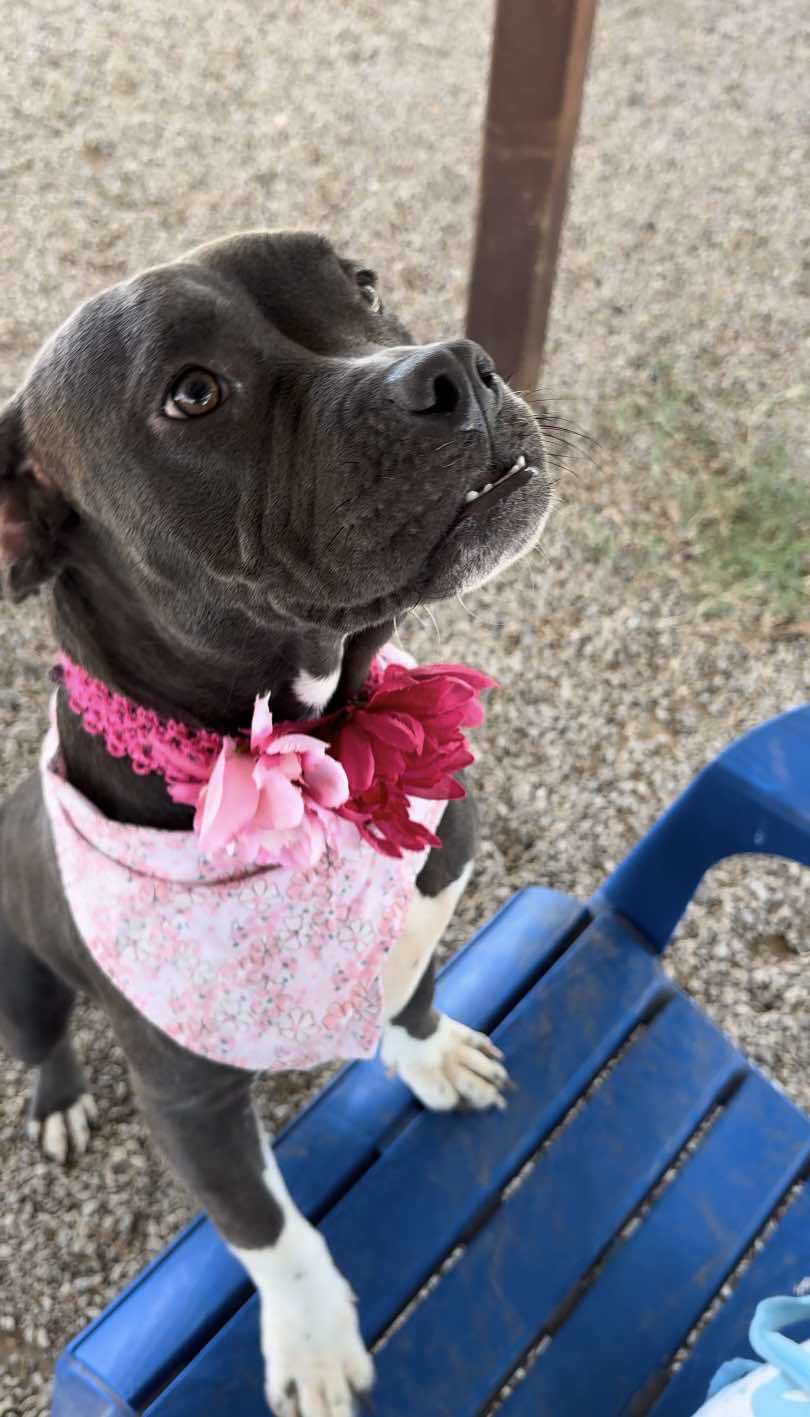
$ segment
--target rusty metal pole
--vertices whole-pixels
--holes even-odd
[[[570,164],[579,118],[597,0],[497,0],[497,5],[482,159],[481,191],[467,317],[467,334],[484,346],[516,388],[534,391],[539,377],[568,185]]]

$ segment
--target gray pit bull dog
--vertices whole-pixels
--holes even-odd
[[[482,584],[537,543],[552,502],[540,423],[526,403],[506,386],[483,349],[464,339],[418,346],[380,300],[375,275],[314,234],[255,232],[217,241],[114,287],[82,305],[44,346],[23,386],[0,415],[0,562],[6,594],[18,600],[49,582],[57,644],[97,680],[160,715],[229,736],[249,725],[255,697],[269,690],[276,720],[304,719],[338,708],[359,692],[397,614]],[[13,1055],[36,1068],[29,1128],[46,1152],[60,1160],[85,1148],[96,1113],[67,1033],[76,992],[86,991],[102,1003],[129,1061],[135,1091],[158,1145],[244,1264],[260,1295],[268,1399],[279,1417],[347,1417],[372,1384],[373,1366],[360,1337],[352,1295],[317,1231],[305,1221],[288,1195],[250,1103],[251,1073],[182,1047],[119,992],[84,943],[68,906],[38,772],[5,803],[0,818],[0,1032]],[[420,869],[402,935],[383,965],[382,1058],[429,1108],[502,1106],[506,1072],[490,1041],[434,1011],[432,955],[469,876],[475,841],[475,811],[470,796],[449,802],[437,828],[443,847],[431,849]],[[85,728],[58,690],[57,721],[62,769],[69,784],[111,822],[188,833],[193,812],[170,798],[162,776],[136,773]]]

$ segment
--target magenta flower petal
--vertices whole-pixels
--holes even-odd
[[[407,751],[421,751],[425,738],[424,730],[420,722],[410,714],[387,711],[383,713],[376,713],[367,709],[358,711],[354,717],[355,723],[373,736],[381,739],[391,746]]]
[[[407,764],[416,755],[408,755],[392,748],[379,740],[373,740],[372,750],[375,767],[374,777],[394,784],[399,781],[406,769]]]
[[[477,692],[499,687],[497,681],[493,678],[480,671],[465,665],[454,663],[437,663],[425,666],[417,666],[410,671],[414,678],[419,680],[435,676],[456,678],[466,684]]]
[[[339,735],[337,756],[343,765],[352,793],[361,792],[367,789],[373,781],[375,764],[371,746],[365,736],[358,732],[351,722],[342,728]]]
[[[428,800],[442,800],[461,799],[466,796],[466,789],[453,778],[443,779],[439,778],[435,783],[418,786],[409,785],[408,790],[413,796]]]
[[[485,714],[485,708],[478,698],[473,696],[468,702],[463,715],[459,721],[459,726],[468,727],[478,727],[484,722]]]

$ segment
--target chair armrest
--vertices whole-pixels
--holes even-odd
[[[616,869],[589,903],[593,911],[609,909],[628,919],[658,951],[663,951],[705,872],[721,860],[736,854],[762,853],[785,857],[810,867],[810,705],[787,712],[757,728],[732,745],[701,772]]]

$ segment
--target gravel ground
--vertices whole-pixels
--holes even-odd
[[[505,688],[493,701],[478,774],[485,824],[480,868],[452,930],[451,947],[517,887],[534,880],[587,896],[697,767],[737,732],[810,695],[807,614],[755,590],[716,589],[711,548],[683,511],[707,470],[787,466],[806,486],[810,285],[806,105],[810,23],[801,0],[716,0],[674,0],[654,8],[635,0],[603,0],[543,387],[560,417],[599,436],[600,450],[559,445],[561,507],[542,549],[495,585],[437,614],[438,628],[408,619],[402,640],[423,655],[467,658],[495,672]],[[0,393],[10,393],[39,342],[84,294],[227,229],[273,224],[320,226],[384,273],[385,286],[423,337],[457,331],[463,311],[491,8],[487,0],[260,4],[189,1],[167,22],[164,6],[13,1],[5,8],[1,46],[11,80],[0,94],[3,188]],[[54,1354],[176,1230],[191,1209],[156,1157],[131,1104],[123,1063],[98,1015],[83,1008],[76,1035],[99,1099],[104,1125],[89,1154],[66,1175],[35,1159],[20,1135],[26,1080],[18,1066],[0,1062],[0,1132],[4,1201],[0,1222],[0,1414],[44,1414]],[[810,942],[807,878],[791,866],[757,860],[716,870],[681,929],[669,959],[677,978],[802,1105],[810,1106],[810,1045],[804,977]],[[8,787],[33,763],[44,720],[50,641],[41,606],[1,609],[0,770]],[[314,1084],[309,1075],[262,1088],[262,1109],[279,1124]]]

